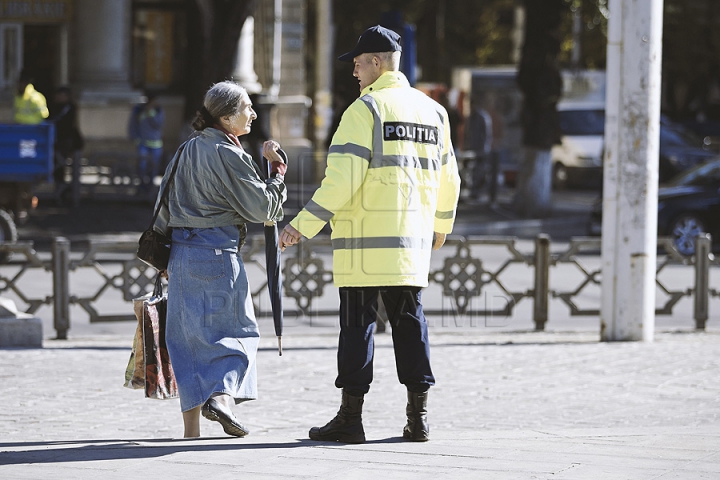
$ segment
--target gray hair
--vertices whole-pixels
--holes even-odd
[[[229,81],[224,81],[215,84],[207,91],[204,98],[203,105],[192,124],[195,130],[203,130],[218,122],[220,118],[239,114],[243,109],[247,103],[248,95],[246,90],[235,82]]]

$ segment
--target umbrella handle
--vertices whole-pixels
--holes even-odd
[[[277,337],[278,341],[278,348],[279,356],[282,356],[282,336],[279,336]]]
[[[276,225],[276,222],[272,221],[266,221],[268,222],[264,222],[264,226],[268,226],[272,227],[272,226]]]

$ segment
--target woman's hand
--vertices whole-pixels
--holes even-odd
[[[284,163],[282,157],[276,151],[281,148],[279,143],[273,140],[268,140],[263,143],[262,155],[272,163],[277,161],[283,163]]]
[[[278,152],[280,149],[280,144],[273,140],[269,140],[263,143],[263,156],[270,162],[271,168],[271,177],[274,177],[278,175],[284,176],[287,169],[287,166],[282,157]]]

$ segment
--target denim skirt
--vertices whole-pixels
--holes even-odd
[[[213,393],[224,393],[232,396],[236,403],[257,398],[256,357],[260,333],[255,319],[246,270],[233,239],[227,237],[237,234],[237,228],[230,229],[174,229],[170,260],[168,269],[169,277],[166,341],[179,392],[181,408],[183,412],[202,405]]]

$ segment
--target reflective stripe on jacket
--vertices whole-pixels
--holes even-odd
[[[14,121],[19,124],[32,125],[41,123],[44,119],[48,118],[49,114],[45,97],[39,92],[35,90],[32,84],[28,84],[22,96],[15,94],[14,105]]]
[[[329,148],[325,176],[320,187],[291,224],[306,237],[313,238],[329,220],[332,230],[334,283],[339,287],[380,286],[427,286],[433,233],[450,233],[454,223],[460,184],[457,165],[450,139],[450,129],[447,113],[443,107],[423,93],[411,87],[401,72],[387,72],[363,91],[361,97],[346,110]]]

